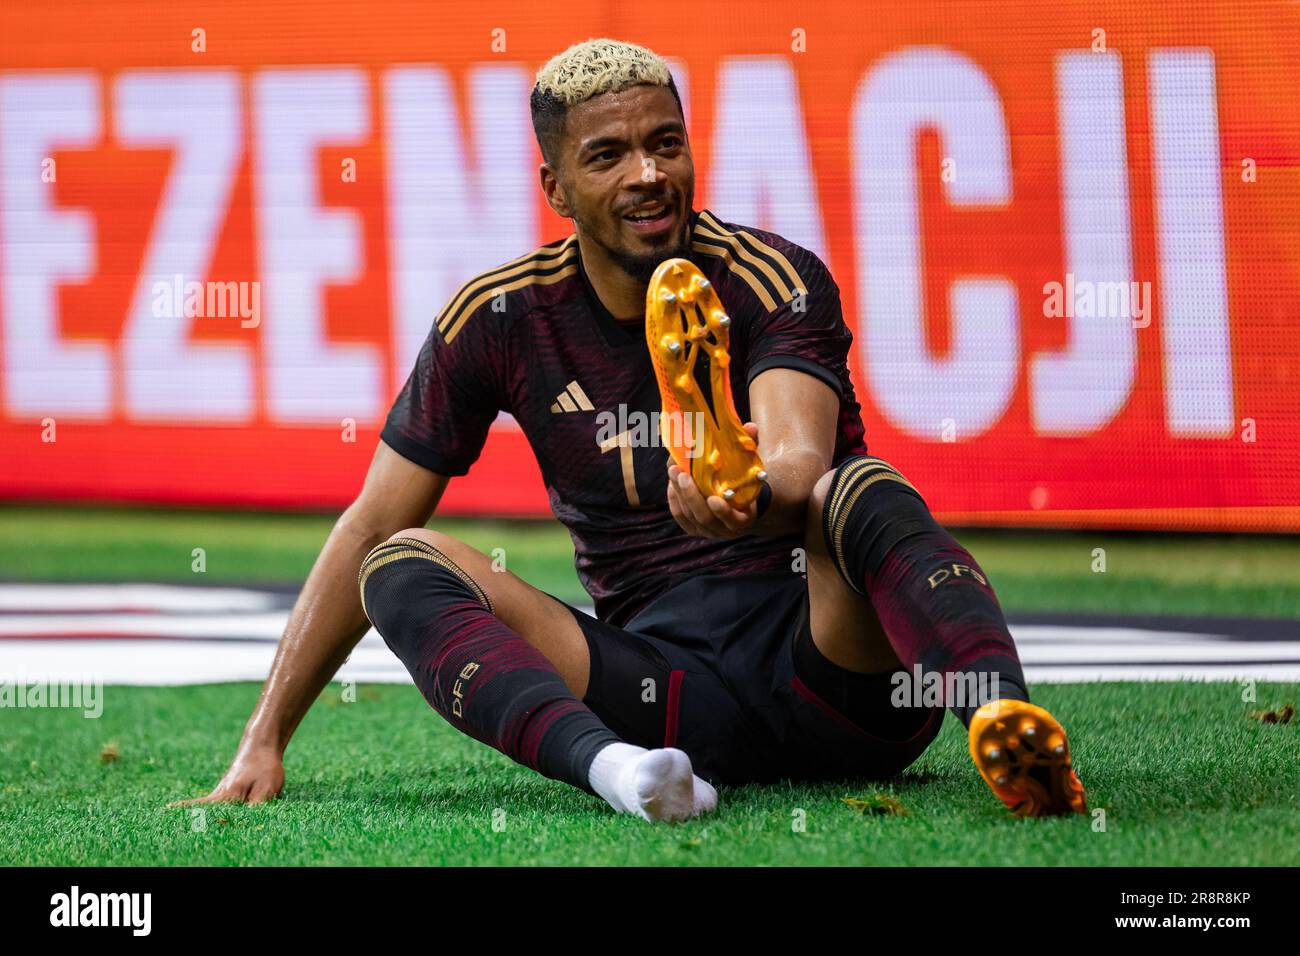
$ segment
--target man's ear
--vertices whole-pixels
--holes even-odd
[[[558,176],[549,164],[544,163],[539,166],[539,181],[548,205],[560,216],[566,218],[572,218],[571,210]]]

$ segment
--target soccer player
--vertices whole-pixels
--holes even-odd
[[[1016,650],[989,582],[973,557],[933,520],[918,491],[890,464],[869,455],[846,360],[851,343],[834,280],[817,256],[777,235],[728,222],[694,206],[694,166],[679,96],[664,60],[644,47],[602,39],[577,44],[542,67],[531,95],[532,118],[543,159],[539,183],[552,210],[574,222],[574,233],[466,282],[441,311],[388,418],[363,489],[335,526],[294,608],[268,681],[228,773],[204,800],[262,801],[284,786],[282,755],[297,724],[371,622],[406,667],[429,704],[454,727],[545,775],[597,795],[617,810],[657,821],[687,819],[716,806],[715,784],[889,776],[911,765],[937,735],[947,706],[968,728],[973,759],[990,788],[1018,814],[1082,812],[1085,804],[1060,724],[1029,700]],[[700,268],[729,313],[729,372],[737,413],[762,456],[766,477],[761,495],[742,509],[702,492],[671,461],[655,427],[640,427],[662,408],[645,336],[646,287],[658,264],[678,256]],[[519,422],[539,463],[553,511],[572,534],[579,577],[595,603],[594,618],[493,567],[489,557],[440,531],[424,529],[450,479],[465,475],[479,454],[493,419],[505,409]],[[916,706],[917,694],[896,692],[919,674],[975,678],[997,690],[990,700],[945,697],[939,706]]]

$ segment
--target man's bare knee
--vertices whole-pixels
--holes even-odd
[[[461,571],[470,577],[489,594],[496,611],[500,600],[509,600],[509,592],[502,593],[499,582],[492,579],[498,576],[491,573],[491,559],[470,545],[441,531],[425,528],[410,528],[398,532],[389,538],[389,542],[414,539],[434,548]]]
[[[459,571],[473,579],[482,587],[484,575],[481,566],[488,559],[470,545],[442,532],[425,528],[407,528],[392,535],[376,551],[396,543],[416,541],[427,548],[431,548],[442,556]]]
[[[809,496],[807,506],[807,517],[805,527],[806,546],[817,552],[824,551],[824,538],[822,525],[824,509],[833,483],[835,472],[831,470],[823,474],[815,484]]]
[[[387,541],[392,542],[402,539],[416,539],[424,542],[451,556],[451,552],[470,547],[452,536],[439,531],[421,527],[405,529],[391,536]]]

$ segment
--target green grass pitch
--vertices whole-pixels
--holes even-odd
[[[1239,684],[1187,683],[1046,685],[1034,693],[1069,728],[1075,760],[1098,816],[1022,821],[1011,818],[979,779],[966,753],[964,733],[953,717],[921,761],[893,781],[723,788],[718,813],[671,828],[617,816],[592,797],[539,776],[450,729],[409,686],[361,686],[353,703],[332,683],[309,713],[287,754],[285,798],[263,807],[208,806],[200,816],[167,802],[207,792],[223,772],[259,690],[253,683],[169,688],[106,687],[104,716],[91,721],[69,710],[0,710],[0,865],[545,864],[686,865],[1036,864],[1051,865],[1295,865],[1300,863],[1300,723],[1267,725],[1249,718],[1249,711],[1300,702],[1300,685],[1259,684],[1256,703],[1244,702]],[[1009,533],[969,531],[957,534],[987,569],[1009,612],[1047,610],[1290,617],[1300,605],[1300,542],[1280,538],[1168,537],[1099,533]],[[3,507],[0,511],[0,579],[296,584],[303,579],[332,522],[326,516]],[[557,524],[435,520],[436,525],[484,550],[504,546],[510,570],[566,600],[582,601],[567,536]],[[845,801],[877,795],[896,798],[906,814],[864,814]],[[205,550],[207,574],[193,573],[191,551]],[[1105,550],[1106,573],[1093,571],[1097,547]]]
[[[1008,611],[1068,610],[1116,613],[1294,617],[1300,607],[1300,538],[1244,536],[1159,536],[1110,532],[1016,532],[965,529],[955,533],[989,574]],[[0,506],[0,580],[75,581],[143,580],[182,583],[265,583],[298,586],[305,578],[332,525],[333,517],[323,515]],[[489,521],[436,517],[431,524],[487,553],[502,547],[508,569],[534,585],[570,602],[588,603],[574,571],[572,543],[563,527],[554,521]],[[204,549],[206,572],[193,572],[193,549]]]
[[[989,864],[994,865],[1296,865],[1300,856],[1300,726],[1251,721],[1236,684],[1045,685],[1036,696],[1068,724],[1079,769],[1100,816],[1021,821],[1010,817],[975,774],[960,725],[949,715],[940,738],[912,768],[891,781],[723,788],[718,813],[672,827],[616,815],[593,797],[535,774],[454,731],[429,710],[413,686],[362,687],[355,702],[343,703],[340,685],[330,685],[307,717],[287,755],[285,798],[263,806],[208,806],[201,817],[167,802],[204,792],[222,772],[258,691],[250,683],[167,689],[105,688],[105,713],[98,721],[57,710],[9,712],[0,746],[0,864],[413,865],[709,865]],[[908,815],[865,815],[844,801],[884,793],[899,801]],[[1258,685],[1260,705],[1295,700],[1294,685]],[[117,758],[103,762],[110,744]]]

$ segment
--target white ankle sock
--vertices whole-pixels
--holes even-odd
[[[593,790],[619,812],[634,814],[648,820],[683,820],[714,809],[718,798],[713,787],[693,774],[689,758],[683,751],[671,748],[651,750],[620,742],[608,745],[598,752],[589,769],[589,782]]]

